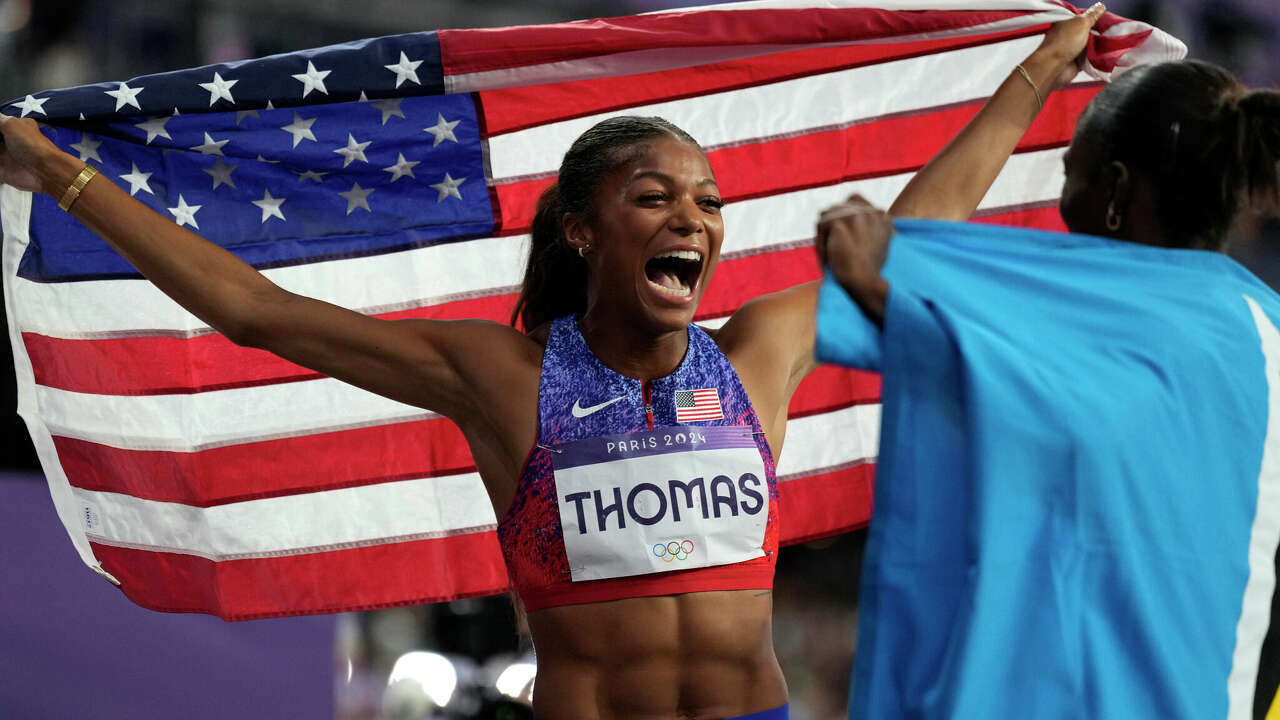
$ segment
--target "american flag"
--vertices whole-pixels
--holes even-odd
[[[721,419],[723,415],[717,388],[704,388],[693,390],[676,390],[674,394],[677,422],[695,422]]]
[[[883,206],[962,124],[1068,8],[1047,0],[898,0],[837,2],[763,1],[554,25],[415,33],[32,95],[6,102],[5,111],[45,122],[49,136],[158,212],[228,248],[289,289],[384,318],[508,318],[518,289],[534,204],[573,138],[606,115],[665,115],[704,143],[726,200],[723,258],[697,319],[715,327],[747,299],[818,277],[810,240],[817,211],[856,190]],[[257,350],[236,347],[169,300],[48,198],[3,189],[4,289],[19,385],[19,411],[28,423],[61,518],[83,560],[146,608],[213,613],[231,619],[370,608],[502,592],[507,586],[490,505],[458,428],[436,414],[373,396]],[[786,453],[778,467],[785,543],[851,530],[867,522],[879,423],[878,378],[824,367],[803,383],[791,403]],[[1179,56],[1178,43],[1146,26],[1107,15],[1097,28],[1089,76],[1054,94],[978,213],[984,221],[1059,228],[1060,161],[1077,115],[1109,73],[1138,62]]]

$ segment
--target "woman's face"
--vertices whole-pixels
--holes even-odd
[[[698,147],[673,137],[665,136],[646,142],[635,159],[611,174],[597,191],[595,220],[580,227],[592,250],[586,255],[591,268],[588,307],[604,304],[615,307],[627,321],[651,330],[671,330],[685,327],[691,320],[718,260],[723,234],[720,194],[707,158]]]

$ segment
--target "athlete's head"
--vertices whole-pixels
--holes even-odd
[[[595,125],[576,140],[565,155],[557,180],[540,198],[532,228],[531,246],[522,290],[513,318],[530,330],[551,319],[604,303],[633,323],[677,327],[688,323],[717,260],[722,236],[719,192],[704,152],[689,134],[659,117],[612,117]]]
[[[1195,60],[1150,65],[1130,70],[1102,90],[1081,117],[1065,160],[1067,177],[1061,201],[1061,216],[1072,231],[1115,237],[1182,248],[1221,249],[1237,212],[1247,206],[1274,208],[1278,192],[1277,163],[1280,159],[1280,93],[1248,90],[1224,69]]]

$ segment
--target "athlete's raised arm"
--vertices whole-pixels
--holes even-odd
[[[498,386],[500,381],[487,382],[485,373],[501,379],[507,360],[519,363],[521,354],[534,353],[531,342],[510,327],[479,321],[383,321],[282,289],[234,255],[150,210],[104,177],[84,179],[85,164],[54,146],[31,120],[4,118],[0,123],[5,142],[0,154],[0,182],[63,200],[74,182],[85,183],[68,210],[82,223],[99,235],[164,293],[237,344],[265,349],[299,364],[394,399],[436,411],[465,424],[486,384]],[[485,363],[468,362],[483,353]],[[537,368],[537,357],[530,358],[530,367]]]
[[[1100,1],[1078,17],[1053,24],[1038,48],[1013,70],[981,110],[907,185],[889,209],[892,216],[919,217],[961,221],[969,219],[1038,113],[1049,92],[1072,79],[1078,71],[1075,61],[1086,46],[1090,30],[1106,10]]]

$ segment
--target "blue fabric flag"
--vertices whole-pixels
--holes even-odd
[[[1093,237],[928,221],[898,221],[884,273],[891,286],[883,331],[870,324],[832,278],[824,284],[818,314],[820,359],[882,371],[884,412],[874,514],[864,567],[850,717],[1007,718],[1264,718],[1274,696],[1277,662],[1275,570],[1280,508],[1280,298],[1235,262],[1218,253],[1153,248]]]

